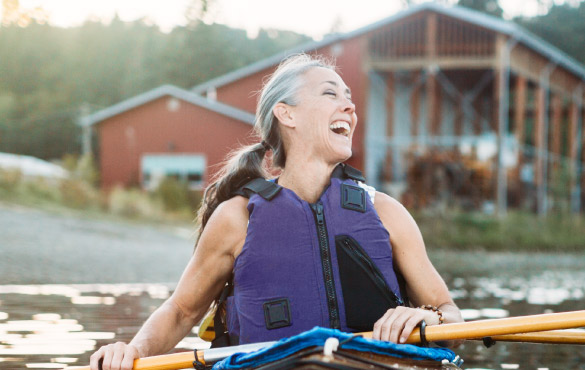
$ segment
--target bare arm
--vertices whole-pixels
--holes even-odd
[[[150,316],[134,338],[128,345],[120,342],[100,348],[91,358],[91,369],[97,370],[99,358],[103,358],[103,370],[131,369],[133,360],[138,357],[152,356],[164,353],[172,349],[203,317],[213,300],[220,292],[231,274],[235,258],[241,250],[246,234],[248,215],[246,207],[247,199],[240,197],[235,197],[221,204],[213,214],[202,234],[195,252],[188,264],[172,296]]]
[[[462,322],[462,318],[459,310],[450,296],[447,286],[434,267],[428,257],[422,236],[416,223],[407,210],[397,201],[385,194],[377,192],[375,206],[382,222],[390,234],[390,238],[393,248],[393,255],[397,265],[405,279],[410,300],[415,307],[423,305],[430,305],[438,307],[442,312],[445,323]],[[439,316],[434,312],[425,310],[400,307],[394,310],[389,310],[376,324],[374,328],[374,338],[398,342],[407,338],[418,323],[423,320],[429,325],[439,325]]]

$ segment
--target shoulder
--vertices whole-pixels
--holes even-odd
[[[405,216],[409,214],[405,207],[398,201],[394,198],[382,192],[376,191],[375,196],[375,200],[374,206],[377,212],[381,218],[393,218],[397,216]]]
[[[201,235],[197,248],[201,247],[205,249],[209,247],[218,251],[222,250],[226,253],[237,255],[241,244],[246,236],[248,220],[248,211],[247,209],[248,199],[241,196],[236,196],[221,203],[212,214],[204,230]]]
[[[384,226],[390,234],[391,239],[393,243],[405,244],[404,243],[411,245],[412,239],[422,239],[419,228],[414,219],[407,209],[397,200],[384,193],[378,192],[376,194],[376,199],[375,208]]]
[[[242,196],[237,195],[220,204],[213,213],[209,220],[207,227],[214,226],[218,226],[232,228],[237,228],[243,224],[247,226],[248,218],[248,212],[247,207],[248,203],[248,199]]]

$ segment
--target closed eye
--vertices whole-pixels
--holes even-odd
[[[329,91],[325,91],[324,94],[325,95],[330,95],[336,97],[337,95],[334,91],[328,90]]]

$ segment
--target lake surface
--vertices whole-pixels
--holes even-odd
[[[91,354],[102,345],[117,341],[129,341],[149,315],[169,296],[192,251],[193,242],[189,229],[148,226],[87,219],[74,215],[59,215],[18,207],[10,207],[0,204],[0,359],[0,369],[60,369],[70,365],[87,365]],[[455,300],[468,320],[580,310],[585,309],[585,255],[567,255],[536,253],[504,253],[429,251],[431,259],[446,281]],[[465,360],[464,369],[585,369],[585,346],[557,345],[499,343],[488,349],[481,342],[469,341],[455,351]],[[207,347],[193,332],[178,345],[176,350]]]

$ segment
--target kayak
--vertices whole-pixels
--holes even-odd
[[[217,362],[213,366],[214,370],[258,369],[265,370],[288,369],[423,369],[458,369],[462,361],[453,351],[443,348],[435,348],[421,347],[409,344],[397,344],[389,342],[375,340],[333,329],[317,327],[313,329],[295,336],[271,343],[243,345],[240,352],[234,353],[226,358]],[[201,360],[200,369],[214,362],[214,357],[220,358],[211,349],[205,355],[205,364]]]
[[[455,364],[447,361],[443,362],[428,360],[415,360],[358,351],[346,350],[340,350],[335,352],[331,355],[325,355],[322,351],[309,350],[294,355],[268,364],[253,368],[259,370],[294,369],[387,369],[414,370],[462,370]]]

